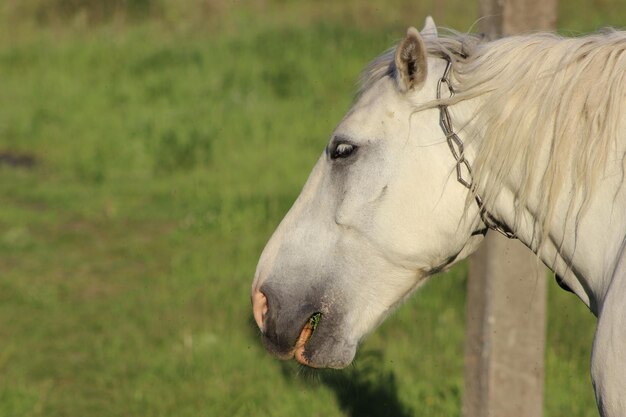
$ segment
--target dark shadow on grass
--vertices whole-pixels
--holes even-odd
[[[402,403],[398,395],[398,388],[395,375],[392,371],[384,370],[382,353],[378,351],[369,351],[361,354],[354,365],[342,370],[313,370],[302,367],[298,373],[298,378],[316,381],[325,385],[334,392],[340,407],[347,417],[412,417],[416,416],[411,408]],[[286,363],[283,367],[284,375],[289,378],[294,378],[294,367]]]
[[[344,370],[328,372],[321,376],[322,382],[334,391],[340,406],[346,415],[356,417],[381,417],[385,416],[404,417],[409,417],[414,415],[411,409],[400,401],[398,394],[398,389],[395,374],[391,371],[384,370],[382,355],[380,352],[367,352],[360,357],[356,365]]]
[[[0,167],[5,166],[12,168],[19,168],[32,169],[36,165],[37,161],[34,154],[28,153],[23,153],[6,150],[0,152]]]
[[[320,370],[308,368],[295,364],[294,361],[279,361],[284,378],[291,380],[300,380],[308,385],[323,384],[334,392],[339,405],[345,416],[356,417],[414,417],[415,413],[411,408],[402,403],[398,395],[398,388],[395,375],[392,371],[385,370],[383,353],[379,351],[366,351],[359,354],[355,362],[347,368],[342,370]],[[261,343],[261,336],[252,318],[248,322],[251,335]]]

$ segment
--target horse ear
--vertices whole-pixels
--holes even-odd
[[[407,31],[406,36],[396,49],[395,58],[395,62],[397,73],[396,77],[400,90],[404,92],[420,87],[426,78],[427,72],[427,64],[426,49],[420,33],[414,27],[410,27]]]
[[[424,28],[421,30],[421,34],[423,38],[432,38],[436,39],[438,37],[438,33],[436,25],[432,17],[431,16],[427,16],[425,20]]]

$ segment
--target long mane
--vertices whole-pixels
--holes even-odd
[[[625,161],[623,137],[626,120],[626,32],[609,30],[578,38],[567,38],[545,33],[509,37],[489,42],[476,35],[452,33],[435,38],[424,38],[429,54],[435,57],[445,57],[453,62],[452,77],[456,95],[444,101],[449,105],[479,97],[482,104],[477,108],[472,125],[482,127],[474,131],[457,127],[465,142],[476,140],[477,152],[472,164],[474,183],[479,184],[486,209],[492,207],[513,167],[519,168],[521,185],[515,198],[517,223],[531,200],[538,209],[533,245],[537,247],[550,232],[557,200],[566,198],[571,202],[567,216],[576,222],[585,209],[594,188],[605,173],[607,162],[619,162],[623,182]],[[366,89],[383,76],[395,76],[394,51],[390,50],[372,62],[362,76],[361,90]],[[431,102],[421,108],[433,107],[440,103]]]

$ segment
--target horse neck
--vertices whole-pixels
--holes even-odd
[[[624,245],[626,238],[626,192],[623,185],[624,181],[623,160],[619,159],[606,169],[606,173],[591,196],[586,199],[586,194],[572,193],[576,185],[566,179],[559,196],[554,196],[553,213],[549,228],[539,236],[539,232],[545,225],[539,224],[541,206],[542,188],[535,189],[526,202],[525,207],[518,207],[516,200],[523,181],[534,180],[525,177],[520,166],[512,166],[497,195],[488,207],[488,211],[498,220],[511,228],[519,240],[536,253],[545,264],[560,277],[569,288],[596,314],[599,310],[614,276],[619,257],[626,256]],[[459,103],[454,106],[452,116],[461,133],[481,131],[481,127],[473,125],[475,121],[473,110],[480,107],[479,98]],[[466,145],[468,158],[473,161],[480,146],[480,135],[472,135],[472,141]],[[551,145],[546,141],[544,146],[537,150],[541,154],[537,161],[540,165],[547,163],[547,156]],[[543,173],[544,169],[534,169],[533,173]],[[483,190],[479,183],[477,189],[479,196]],[[541,180],[533,183],[541,185]],[[571,195],[578,195],[574,200]]]

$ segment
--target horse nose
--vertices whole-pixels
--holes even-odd
[[[252,301],[253,312],[254,318],[260,330],[263,331],[264,329],[264,318],[268,311],[268,305],[267,298],[258,288],[254,288],[253,292],[251,297]]]
[[[253,289],[252,294],[253,311],[255,319],[263,334],[263,341],[266,348],[280,358],[287,359],[293,357],[294,349],[305,326],[312,315],[321,310],[318,303],[314,301],[318,297],[314,295],[302,294],[303,290],[295,285],[288,285],[276,281],[266,280],[258,290]]]

